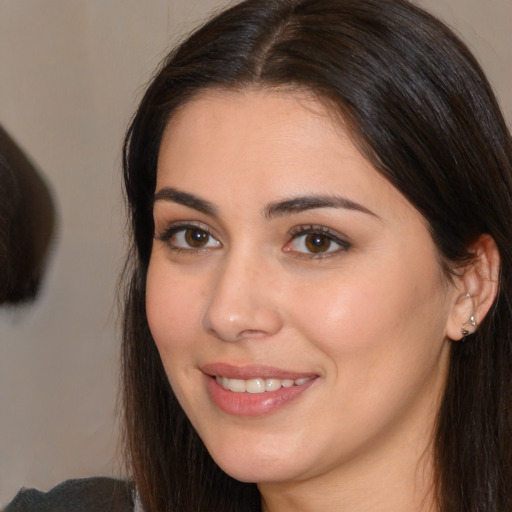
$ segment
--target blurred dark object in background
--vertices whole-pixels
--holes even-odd
[[[34,166],[0,124],[0,303],[16,304],[35,299],[40,285],[43,271],[55,224],[55,213],[54,204],[48,187]]]

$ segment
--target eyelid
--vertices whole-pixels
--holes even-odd
[[[177,222],[172,222],[165,225],[164,229],[160,230],[155,228],[155,238],[161,241],[166,241],[179,230],[190,228],[194,228],[203,230],[213,236],[211,229],[206,225],[201,222],[197,221],[175,221]]]
[[[320,233],[328,236],[341,245],[347,246],[351,245],[347,237],[344,235],[326,226],[322,225],[307,224],[303,224],[291,228],[288,232],[289,236],[293,238],[297,237],[301,235],[313,233]]]

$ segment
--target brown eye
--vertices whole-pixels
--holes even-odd
[[[314,253],[320,253],[327,252],[331,248],[332,240],[327,236],[323,234],[316,233],[312,233],[305,236],[304,243],[309,252]]]
[[[352,246],[349,242],[345,240],[338,234],[323,226],[300,226],[296,229],[297,233],[290,232],[292,238],[284,248],[284,252],[290,252],[312,257],[318,256],[319,257],[330,255],[348,250]]]
[[[162,234],[159,238],[170,246],[171,249],[192,251],[193,250],[212,249],[221,247],[221,243],[206,230],[199,227],[191,226],[172,226],[166,233]]]
[[[203,230],[195,228],[189,228],[185,230],[184,235],[185,241],[187,245],[193,248],[201,248],[207,246],[210,238],[209,234]]]

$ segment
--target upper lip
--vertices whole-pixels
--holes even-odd
[[[234,379],[241,379],[245,380],[255,378],[264,378],[287,379],[297,380],[303,378],[312,378],[318,376],[314,373],[310,372],[298,372],[265,365],[235,365],[219,362],[206,364],[200,368],[203,373],[213,377],[219,376]]]

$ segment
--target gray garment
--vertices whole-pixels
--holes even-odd
[[[13,500],[2,512],[134,512],[134,503],[133,499],[134,491],[133,485],[125,481],[109,478],[96,477],[92,478],[69,480],[62,483],[46,493],[31,489],[21,489]]]

